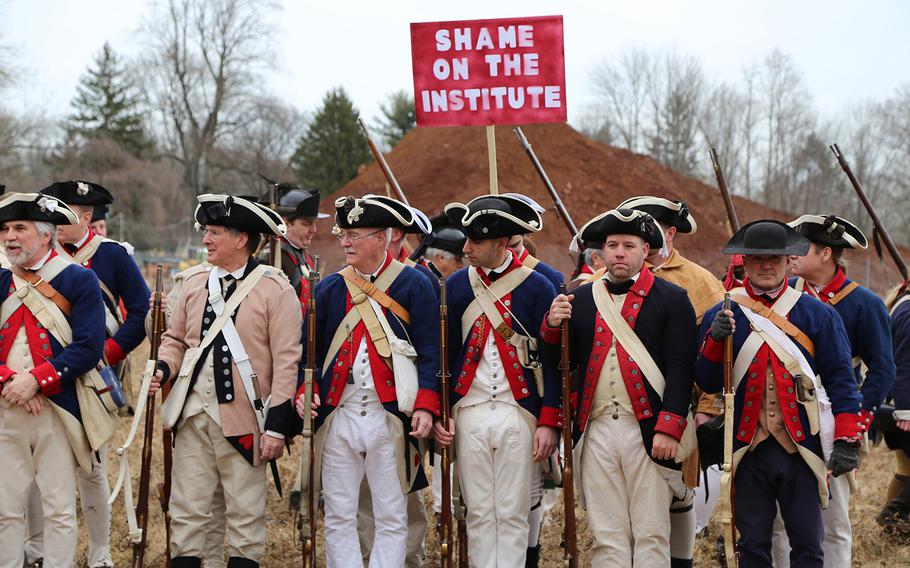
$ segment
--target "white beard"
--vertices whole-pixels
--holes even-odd
[[[41,246],[40,243],[36,243],[34,247],[30,250],[23,248],[19,242],[14,242],[13,245],[20,245],[20,251],[18,255],[11,254],[8,248],[6,248],[7,257],[10,263],[26,268],[23,264],[25,262],[38,252]]]

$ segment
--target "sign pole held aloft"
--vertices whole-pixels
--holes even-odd
[[[499,195],[497,166],[495,132],[495,125],[487,125],[486,130],[488,151],[489,163],[490,185],[490,195]]]

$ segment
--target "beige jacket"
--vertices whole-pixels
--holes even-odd
[[[293,405],[301,353],[301,330],[302,318],[299,303],[289,282],[279,271],[269,270],[242,302],[236,312],[235,326],[257,376],[262,400],[271,398],[265,429],[283,434],[289,437],[296,433],[297,416]],[[176,378],[181,367],[186,350],[200,345],[203,313],[208,299],[207,283],[209,267],[191,271],[178,280],[170,295],[168,327],[162,338],[158,359],[167,365],[171,379]],[[259,464],[259,426],[236,366],[232,364],[233,402],[219,404],[221,424],[225,437],[252,435],[254,466]]]

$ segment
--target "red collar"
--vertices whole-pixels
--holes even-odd
[[[839,291],[843,288],[847,278],[843,270],[839,266],[836,273],[830,282],[824,287],[816,292],[815,288],[807,281],[805,281],[804,290],[808,292],[811,295],[826,303]]]
[[[522,261],[513,250],[511,255],[512,261],[501,274],[501,276],[507,274],[513,270],[517,268],[522,266]],[[488,285],[492,284],[487,274],[483,269],[479,267],[475,267],[474,270],[476,270],[479,275],[484,282]]]
[[[83,248],[94,238],[95,234],[91,229],[90,227],[88,230],[88,234],[83,243],[79,246],[78,246],[76,250],[77,252]]]
[[[518,259],[519,263],[523,263],[525,259],[529,256],[529,252],[527,248],[524,248],[521,254],[518,254],[515,250],[510,248],[510,250],[512,250],[514,257],[515,255]]]
[[[764,291],[759,291],[753,288],[748,278],[743,280],[743,286],[747,293],[751,298],[759,301],[768,306],[773,305],[785,290],[787,283],[786,278],[784,281],[779,293],[769,301],[767,299],[769,295]]]
[[[409,258],[407,251],[404,246],[402,246],[397,259],[400,262],[405,263]]]
[[[647,266],[643,265],[635,282],[629,290],[628,294],[635,294],[641,297],[646,296],[649,292],[653,285],[655,278],[650,269]]]

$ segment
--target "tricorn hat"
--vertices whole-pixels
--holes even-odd
[[[349,196],[338,198],[335,202],[336,211],[335,218],[337,226],[342,229],[366,227],[379,228],[398,228],[407,231],[414,223],[413,209],[397,200],[383,196],[367,195],[362,198],[356,198]]]
[[[534,207],[524,200],[506,196],[486,195],[472,199],[468,204],[457,203],[449,203],[444,210],[452,225],[462,231],[467,238],[478,241],[540,231],[542,224],[540,214]]]
[[[679,200],[673,200],[652,196],[636,196],[623,201],[617,208],[633,209],[643,211],[649,214],[662,225],[675,227],[679,233],[691,234],[697,232],[697,224],[691,215],[686,202]]]
[[[279,214],[264,206],[242,197],[218,194],[204,194],[197,197],[198,204],[194,214],[197,225],[203,226],[210,225],[216,225],[228,227],[247,233],[273,234],[280,236],[285,234],[287,228]]]
[[[637,236],[641,238],[652,248],[662,249],[665,245],[663,230],[651,215],[643,211],[630,209],[613,209],[599,215],[590,220],[580,229],[573,242],[592,243],[604,243],[609,235],[620,234]]]
[[[107,216],[109,212],[109,206],[106,204],[102,205],[95,205],[93,208],[93,212],[91,220],[92,224],[93,223],[100,221],[106,220]]]
[[[424,236],[421,242],[410,257],[415,260],[423,256],[428,248],[434,248],[448,252],[458,257],[464,257],[463,249],[466,239],[464,233],[459,229],[453,226],[447,216],[443,214],[434,217],[430,220],[432,225],[432,232]]]
[[[16,220],[27,220],[51,223],[55,225],[61,225],[78,224],[78,216],[62,201],[52,196],[39,193],[11,193],[3,196],[0,200],[0,224]]]
[[[328,218],[329,214],[319,213],[320,197],[320,193],[314,190],[310,191],[303,190],[295,186],[292,186],[282,193],[278,199],[277,206],[277,210],[284,218],[291,219],[299,218],[312,219],[317,219]]]
[[[862,231],[851,223],[836,215],[804,215],[786,224],[813,242],[832,247],[843,248],[865,249],[868,245],[868,241]]]
[[[808,239],[783,222],[772,220],[758,220],[743,226],[734,234],[723,248],[721,253],[728,254],[759,255],[793,255],[802,256],[808,253],[810,243]]]
[[[95,183],[79,180],[70,180],[72,181],[56,182],[49,186],[42,189],[40,193],[54,197],[70,205],[88,206],[107,205],[114,201],[112,194],[106,189],[100,185]]]

